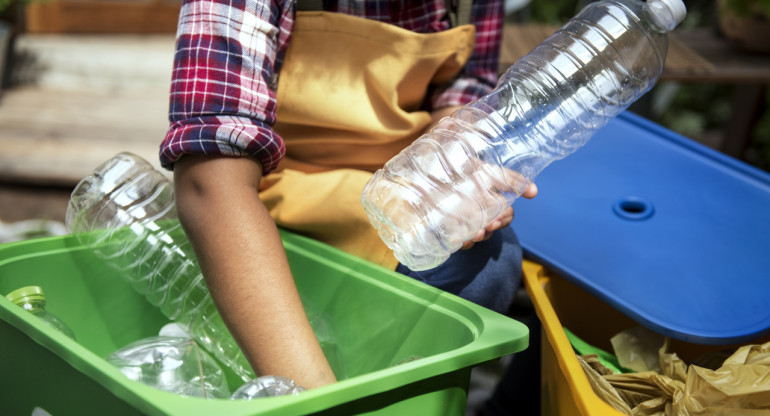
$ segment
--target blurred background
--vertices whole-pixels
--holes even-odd
[[[686,19],[676,29],[670,46],[667,70],[655,88],[639,103],[632,110],[687,137],[722,151],[764,170],[770,170],[770,92],[767,87],[770,82],[770,0],[684,0],[688,12]],[[510,23],[561,25],[589,2],[584,0],[526,1],[526,6],[509,15]],[[689,68],[682,58],[690,60]],[[516,4],[517,0],[507,0]]]
[[[79,179],[119,151],[132,151],[157,164],[157,148],[167,129],[166,113],[179,0],[0,0],[0,219],[0,242],[67,231],[61,226],[70,192]],[[764,170],[770,170],[770,35],[770,0],[687,0],[688,16],[672,35],[666,69],[658,85],[630,109],[687,137]],[[505,37],[501,54],[501,72],[544,39],[588,2],[584,0],[507,0]]]

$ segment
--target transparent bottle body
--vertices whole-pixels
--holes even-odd
[[[45,308],[45,300],[31,300],[17,304],[19,306],[38,317],[46,323],[66,336],[74,340],[75,336],[72,330],[57,316],[49,312]]]
[[[159,172],[138,156],[122,153],[107,161],[79,183],[72,194],[67,212],[66,224],[80,241],[113,268],[152,304],[170,319],[188,327],[194,340],[214,357],[229,367],[246,382],[256,377],[248,362],[219,315],[204,281],[192,248],[177,218],[172,184]]]
[[[185,396],[212,398],[229,398],[231,394],[224,374],[219,364],[204,351],[199,350],[199,344],[189,338],[181,337],[155,336],[136,341],[108,355],[105,360],[115,366],[130,379],[158,389]]]
[[[288,395],[297,395],[302,392],[307,391],[302,387],[297,385],[293,380],[279,376],[261,376],[244,384],[240,387],[232,394],[231,399],[236,400],[252,400],[267,397],[274,397]]]
[[[637,0],[610,0],[590,4],[554,34],[505,72],[494,91],[481,99],[464,106],[401,152],[374,174],[363,191],[361,200],[372,224],[400,262],[413,270],[426,270],[441,264],[466,241],[500,215],[527,187],[548,164],[572,153],[586,143],[594,133],[651,88],[662,72],[667,50],[667,30],[673,27],[664,7],[652,6]]]

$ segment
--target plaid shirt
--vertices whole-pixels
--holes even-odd
[[[184,0],[180,14],[171,87],[169,117],[171,124],[160,150],[161,164],[169,170],[182,154],[239,156],[250,155],[261,161],[265,175],[273,170],[285,154],[284,142],[271,128],[276,118],[276,102],[274,88],[284,54],[289,43],[294,22],[294,0]],[[450,83],[432,91],[427,110],[471,102],[490,92],[497,81],[497,69],[503,17],[503,0],[475,0],[470,18],[477,30],[473,54],[460,75]],[[378,0],[324,0],[325,10],[386,22],[419,33],[439,32],[450,27],[444,0]]]

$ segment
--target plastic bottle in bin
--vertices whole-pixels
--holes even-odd
[[[108,355],[105,360],[117,368],[130,379],[158,389],[180,395],[210,398],[229,398],[231,394],[222,370],[217,362],[208,354],[200,349],[196,342],[186,337],[156,336],[138,340]]]
[[[507,70],[492,93],[461,108],[392,159],[369,180],[360,198],[370,220],[400,262],[413,270],[426,270],[441,264],[466,241],[500,215],[526,188],[547,165],[570,154],[587,142],[594,133],[653,86],[662,72],[667,51],[667,33],[685,18],[686,10],[681,0],[604,0],[590,4],[549,38]]]
[[[18,306],[38,317],[42,319],[45,323],[54,328],[71,339],[76,339],[73,331],[59,318],[45,309],[46,299],[43,291],[40,286],[27,286],[15,290],[7,294],[6,298]]]
[[[142,158],[130,153],[120,153],[95,169],[92,174],[82,179],[72,192],[66,215],[66,224],[73,233],[77,233],[79,241],[114,268],[167,317],[189,328],[192,338],[213,356],[229,367],[246,382],[256,377],[248,362],[229,332],[217,311],[204,281],[192,248],[177,218],[172,183]]]

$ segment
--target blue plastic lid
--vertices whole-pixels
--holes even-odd
[[[770,174],[730,158],[629,113],[624,113],[601,130],[582,148],[570,156],[547,167],[536,180],[540,193],[534,200],[519,199],[514,203],[515,219],[513,223],[527,257],[540,262],[603,300],[639,323],[666,336],[695,343],[718,345],[749,341],[770,331]]]

